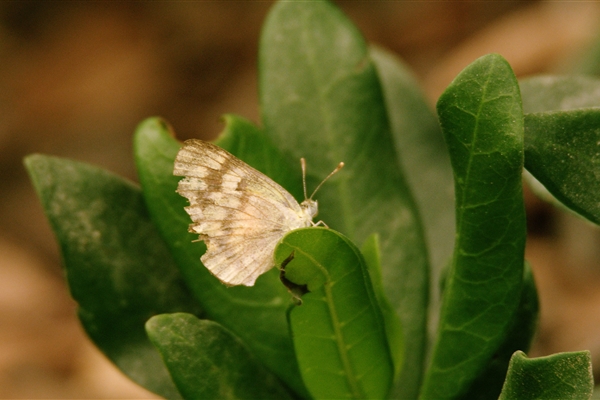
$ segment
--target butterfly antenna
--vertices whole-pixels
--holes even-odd
[[[345,166],[343,162],[340,162],[336,168],[318,185],[311,195],[309,199],[312,199],[313,197],[323,184],[330,178]],[[306,194],[305,192],[305,196],[306,198]]]
[[[306,163],[304,158],[302,158],[300,159],[301,163],[302,173],[303,189],[304,193],[304,198],[307,199],[306,180]]]

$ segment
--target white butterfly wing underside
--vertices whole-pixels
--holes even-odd
[[[177,193],[189,199],[190,205],[185,208],[193,222],[190,226],[190,232],[198,233],[200,239],[206,243],[207,251],[201,258],[203,263],[219,280],[228,285],[253,285],[258,276],[273,267],[273,252],[278,241],[290,230],[310,226],[312,221],[310,215],[303,211],[299,204],[285,189],[265,175],[249,166],[226,151],[210,143],[199,140],[192,139],[185,142],[175,161],[174,175],[186,177],[179,182]]]

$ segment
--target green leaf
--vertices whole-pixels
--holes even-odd
[[[290,395],[274,375],[267,371],[261,363],[253,357],[241,340],[217,323],[205,320],[200,320],[189,314],[178,313],[158,315],[152,318],[145,325],[150,339],[160,352],[179,390],[185,399],[291,399]]]
[[[342,160],[347,165],[318,192],[319,218],[357,243],[362,243],[375,232],[381,237],[381,261],[386,294],[402,320],[406,348],[403,372],[394,396],[404,398],[416,398],[420,382],[427,338],[428,266],[424,237],[414,203],[400,169],[387,115],[386,105],[376,70],[370,59],[366,44],[356,28],[335,6],[323,1],[305,2],[279,2],[273,8],[264,25],[259,48],[259,87],[265,132],[283,151],[286,158],[295,160],[306,156],[309,170],[309,187],[313,187]]]
[[[356,399],[386,397],[392,382],[393,368],[381,313],[370,282],[369,273],[359,250],[344,236],[326,228],[306,228],[289,232],[279,243],[275,251],[276,263],[285,267],[285,277],[293,283],[307,286],[309,292],[302,297],[302,305],[294,307],[291,311],[289,317],[297,357],[303,379],[313,397],[325,399],[351,398]]]
[[[469,400],[480,400],[495,399],[500,395],[506,375],[510,359],[516,350],[528,351],[536,331],[539,309],[539,305],[536,286],[530,265],[526,261],[524,271],[523,286],[520,298],[520,303],[517,312],[513,315],[508,332],[504,340],[495,353],[483,372],[478,376],[462,399]]]
[[[376,47],[370,47],[370,55],[380,77],[395,146],[401,166],[406,173],[406,178],[413,193],[424,225],[432,271],[431,281],[438,282],[440,273],[448,263],[454,244],[454,236],[447,234],[455,230],[454,191],[452,180],[452,171],[447,147],[442,135],[437,116],[430,107],[419,85],[409,69],[394,55]],[[423,369],[407,365],[404,371],[405,379],[420,382]],[[416,397],[402,392],[402,386],[398,391],[393,391],[391,396],[399,398]],[[439,299],[435,292],[430,301],[432,309],[438,309]],[[417,305],[413,310],[427,315],[428,309],[419,310]]]
[[[154,392],[168,398],[180,398],[159,355],[146,336],[143,325],[151,316],[161,313],[184,311],[200,314],[200,309],[185,286],[167,248],[150,220],[139,188],[127,181],[98,168],[64,159],[33,154],[25,159],[25,163],[48,218],[60,245],[70,290],[79,307],[78,312],[84,328],[95,343],[120,369],[136,382]]]
[[[600,224],[600,159],[600,109],[580,109],[582,110],[562,111],[526,115],[525,166],[532,175],[545,186],[552,195],[567,207],[596,224]]]
[[[552,111],[565,111],[583,108],[596,107],[600,106],[600,80],[596,78],[580,76],[537,76],[520,81],[520,86],[523,102],[523,110],[525,114]],[[528,127],[528,121],[524,122]]]
[[[523,166],[523,122],[518,83],[508,63],[499,55],[489,55],[478,59],[460,73],[438,100],[438,114],[449,149],[454,172],[457,210],[455,250],[444,293],[438,335],[421,394],[422,399],[452,399],[464,393],[489,362],[507,334],[513,315],[517,309],[522,288],[524,249],[526,232],[521,177]]]
[[[593,176],[597,158],[595,150],[598,146],[598,134],[593,125],[597,118],[596,111],[588,108],[600,106],[600,80],[592,77],[574,76],[541,76],[523,80],[520,84],[523,98],[524,111],[528,113],[525,118],[525,166],[548,191],[541,190],[535,185],[542,186],[535,182],[532,187],[541,197],[564,206],[592,222],[598,223],[598,207],[592,199],[598,194],[597,181]],[[573,190],[585,186],[585,190]]]
[[[447,147],[442,135],[437,116],[429,105],[421,88],[409,69],[393,54],[376,47],[371,47],[370,54],[382,82],[382,86],[393,135],[396,152],[400,155],[401,166],[406,173],[406,178],[415,197],[425,230],[433,272],[436,276],[446,264],[452,253],[455,238],[447,233],[455,230],[454,190],[452,180],[452,170]]]
[[[286,318],[286,311],[290,303],[290,296],[280,281],[276,269],[260,277],[254,287],[225,287],[199,261],[205,250],[204,242],[197,242],[197,235],[188,233],[188,227],[191,222],[183,207],[187,205],[185,199],[175,192],[180,178],[172,175],[174,159],[181,145],[174,138],[168,126],[159,118],[151,118],[141,123],[137,129],[134,141],[138,173],[151,216],[165,239],[187,283],[204,308],[208,316],[236,334],[264,364],[299,394],[305,395],[306,391],[299,375]],[[242,159],[251,158],[255,168],[265,171],[259,163],[269,166],[271,162],[253,154],[257,142],[266,147],[268,143],[259,130],[247,121],[233,116],[224,118],[227,125],[223,134],[230,139],[221,138],[224,145],[227,141],[230,149],[237,150],[236,156]]]
[[[590,351],[585,351],[555,354],[550,356],[531,359],[528,359],[523,352],[517,351],[511,359],[508,374],[499,400],[571,399],[582,400],[591,398],[593,391],[593,380]]]
[[[379,238],[377,234],[373,234],[363,244],[361,251],[364,257],[368,270],[374,293],[383,317],[387,338],[394,367],[394,378],[398,378],[402,370],[405,350],[404,339],[401,322],[392,305],[387,298],[384,291],[381,264]]]

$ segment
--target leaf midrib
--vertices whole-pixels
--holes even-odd
[[[331,321],[333,327],[335,340],[343,367],[345,376],[352,393],[353,398],[357,399],[366,398],[365,394],[363,393],[357,380],[356,375],[346,349],[346,343],[338,314],[333,301],[333,297],[332,286],[333,282],[329,273],[325,266],[320,263],[309,254],[303,251],[298,247],[287,244],[297,252],[305,257],[309,260],[322,272],[326,279],[323,287]]]
[[[458,255],[462,252],[461,233],[463,231],[462,226],[464,219],[463,217],[468,207],[465,207],[466,200],[469,192],[467,189],[471,182],[470,177],[471,176],[473,159],[475,154],[475,145],[477,141],[479,132],[480,118],[483,106],[486,102],[487,91],[491,77],[491,73],[492,65],[489,65],[487,73],[487,78],[482,89],[482,97],[477,112],[474,116],[476,120],[475,126],[473,130],[473,136],[469,146],[471,146],[467,166],[462,193],[460,205],[460,211],[457,220],[457,229],[456,246],[459,251],[455,251],[453,257],[453,267],[457,264]]]

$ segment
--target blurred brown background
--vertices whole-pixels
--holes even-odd
[[[0,251],[0,398],[149,398],[154,397],[118,373],[86,339],[75,317],[75,307],[62,280],[59,251],[21,163],[24,155],[35,152],[62,156],[93,163],[135,180],[131,141],[136,124],[148,116],[163,115],[172,125],[181,139],[192,137],[212,138],[221,130],[220,114],[234,112],[258,122],[256,56],[261,24],[272,2],[266,1],[119,2],[0,2]],[[537,2],[531,1],[487,2],[339,1],[339,5],[361,29],[369,41],[382,45],[400,55],[414,70],[432,103],[459,70],[483,54],[496,51],[508,59],[518,76],[566,70],[598,36],[600,5],[594,2]],[[597,231],[573,217],[562,214],[528,194],[530,237],[527,251],[540,287],[542,310],[540,332],[531,355],[541,355],[559,351],[590,349],[600,367],[600,236]]]

